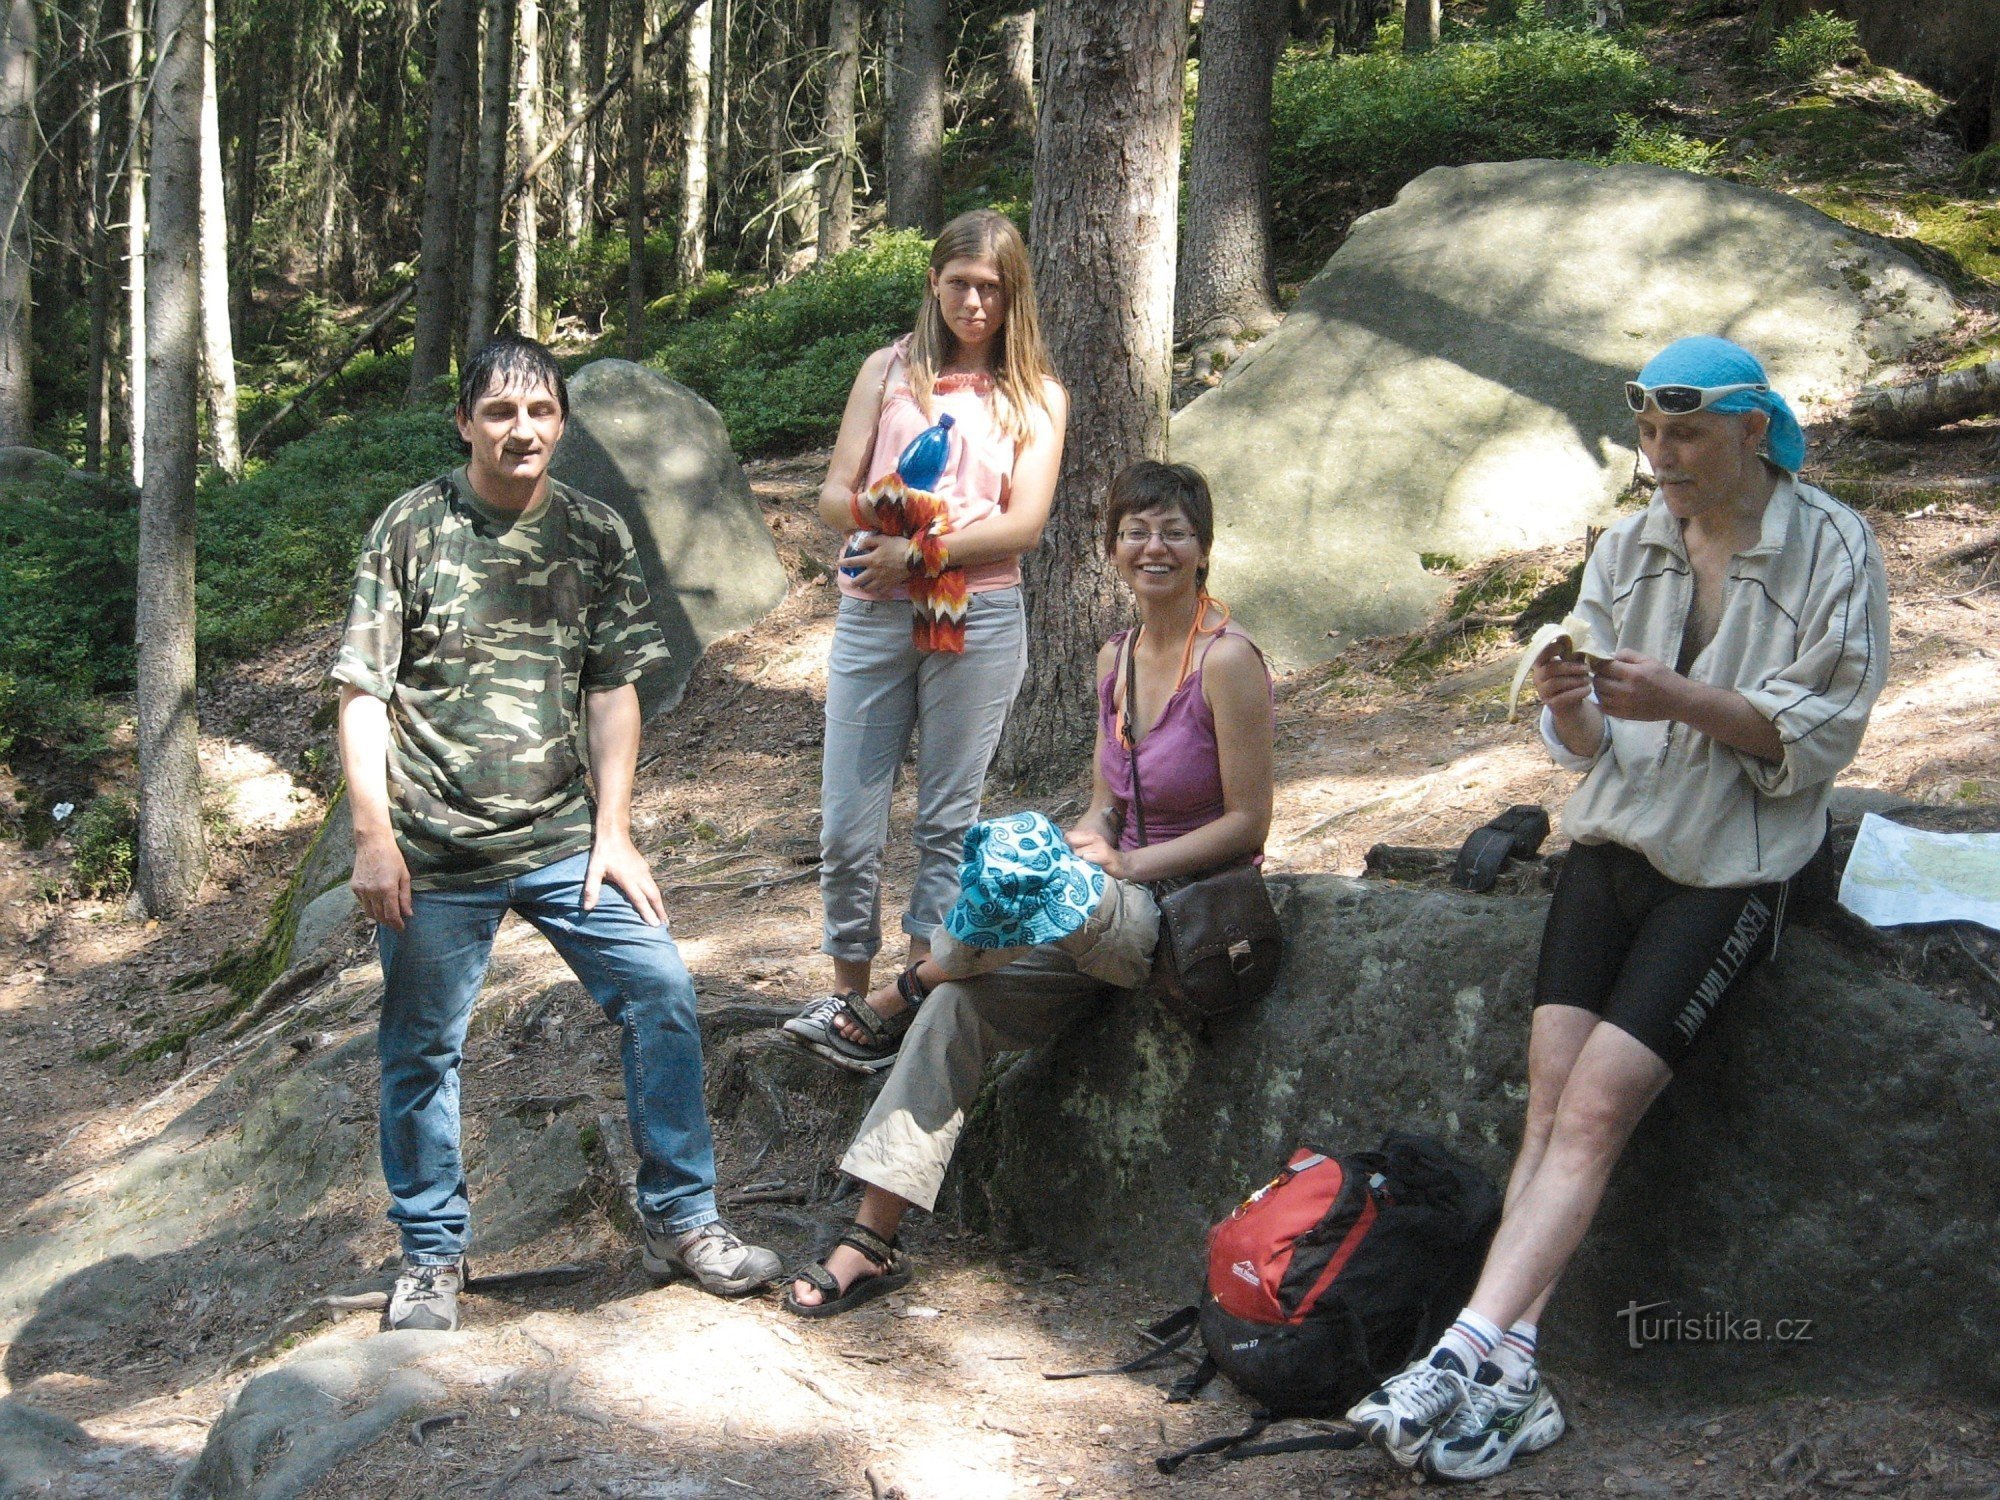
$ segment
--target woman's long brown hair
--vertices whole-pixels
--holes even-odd
[[[932,249],[929,268],[937,274],[954,259],[986,259],[996,265],[1007,302],[998,357],[993,367],[993,406],[996,423],[1017,441],[1028,435],[1037,415],[1049,416],[1045,382],[1055,376],[1041,333],[1030,263],[1022,237],[1011,219],[994,209],[976,209],[946,223]],[[927,417],[932,416],[931,397],[939,369],[957,344],[944,319],[938,299],[927,287],[918,315],[909,354],[909,382],[913,396]]]

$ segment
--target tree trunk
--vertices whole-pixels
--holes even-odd
[[[606,82],[610,34],[609,0],[584,0],[586,20],[585,35],[584,74],[588,96],[594,98]],[[582,132],[583,152],[583,199],[591,233],[599,232],[606,226],[598,206],[597,184],[600,172],[602,130],[601,116]]]
[[[561,201],[561,230],[565,247],[573,253],[580,247],[584,230],[586,197],[585,166],[586,152],[591,132],[586,129],[573,130],[564,149]],[[559,21],[562,33],[564,119],[574,123],[587,99],[583,63],[583,19],[580,0],[563,0]]]
[[[253,26],[241,54],[232,57],[232,75],[239,93],[234,161],[235,188],[231,203],[231,265],[236,269],[232,281],[232,326],[247,331],[255,304],[255,265],[251,242],[257,204],[258,158],[262,134],[262,71],[266,54],[261,29]]]
[[[240,475],[242,468],[237,415],[237,389],[231,325],[227,248],[228,230],[221,150],[215,50],[215,0],[201,0],[204,29],[202,93],[200,104],[200,220],[199,229],[203,343],[203,365],[211,424],[211,441],[215,464],[232,477]]]
[[[145,477],[147,419],[147,309],[146,258],[147,230],[145,76],[146,52],[145,13],[140,0],[126,0],[127,58],[126,92],[128,107],[126,249],[127,289],[126,381],[128,390],[128,437],[131,483],[142,486]]]
[[[945,43],[943,0],[900,0],[900,37],[891,68],[890,107],[884,148],[888,223],[893,227],[915,227],[932,236],[942,228],[942,153]]]
[[[26,445],[31,442],[33,417],[31,317],[32,294],[29,206],[36,152],[37,25],[33,0],[6,0],[0,35],[0,208],[6,216],[0,227],[0,445]]]
[[[518,0],[520,45],[518,84],[515,100],[517,133],[522,161],[532,161],[540,150],[541,134],[540,0]],[[516,330],[525,338],[539,337],[538,257],[540,196],[537,181],[531,179],[523,187],[515,205]]]
[[[1891,437],[1905,437],[2000,409],[2000,359],[1970,368],[1949,372],[1905,385],[1863,388],[1855,398],[1849,420],[1860,429]]]
[[[406,406],[429,404],[434,383],[448,373],[451,363],[457,219],[465,108],[465,45],[472,0],[441,0],[437,15],[416,301],[416,321]]]
[[[638,362],[644,355],[645,272],[645,199],[646,149],[648,136],[646,62],[647,0],[631,0],[631,23],[628,106],[626,115],[627,191],[628,197],[626,221],[628,254],[625,358]]]
[[[1035,10],[1029,8],[1005,14],[1001,20],[997,102],[1001,115],[1009,129],[1019,135],[1031,137],[1035,128],[1034,65],[1035,61]]]
[[[505,168],[514,12],[513,0],[485,0],[486,27],[482,77],[477,180],[475,184],[470,264],[467,289],[467,320],[464,353],[467,358],[489,340],[495,325],[494,303],[502,186]]]
[[[195,512],[197,373],[201,345],[199,259],[203,26],[203,0],[159,0],[155,10],[159,55],[151,102],[153,210],[148,243],[147,470],[141,495],[136,634],[140,801],[136,853],[137,897],[149,915],[170,916],[185,910],[193,899],[207,863],[201,826],[195,685]]]
[[[88,258],[90,326],[87,349],[86,400],[84,440],[84,467],[92,473],[101,472],[109,443],[111,382],[110,373],[112,325],[113,267],[109,228],[111,210],[111,133],[104,115],[103,75],[100,52],[103,13],[101,5],[93,5],[91,13],[92,34],[88,54],[93,63],[89,84],[92,92],[85,122],[90,151]]]
[[[1033,652],[1001,749],[1001,765],[1015,776],[1047,783],[1067,777],[1089,751],[1096,719],[1095,651],[1126,609],[1101,549],[1102,502],[1112,477],[1129,462],[1165,453],[1169,406],[1177,186],[1187,29],[1186,0],[1049,0],[1041,18],[1046,34],[1041,119],[1034,164],[1033,260],[1050,354],[1070,396],[1069,426],[1054,507],[1040,547],[1023,558]]]
[[[1403,45],[1403,50],[1407,53],[1428,51],[1438,43],[1441,23],[1441,0],[1406,0]]]
[[[687,23],[684,54],[685,126],[683,133],[680,206],[675,245],[675,280],[682,287],[700,280],[706,269],[710,98],[713,31],[713,1],[699,5]]]
[[[861,12],[859,0],[832,0],[828,41],[829,63],[825,102],[824,152],[826,160],[820,171],[818,249],[821,260],[846,252],[852,243],[853,173],[856,158],[855,95],[859,66]]]
[[[1175,318],[1179,337],[1266,332],[1278,322],[1270,241],[1271,197],[1269,176],[1273,73],[1283,45],[1287,0],[1208,0],[1202,26],[1198,92],[1188,168],[1184,247],[1178,267]]]
[[[1371,47],[1376,27],[1387,13],[1390,0],[1306,0],[1296,5],[1291,28],[1292,36],[1309,44],[1325,37],[1331,40],[1334,52],[1343,53],[1363,52]],[[1502,19],[1495,7],[1514,4],[1516,0],[1489,0],[1488,21]]]

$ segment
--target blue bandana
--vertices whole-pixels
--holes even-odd
[[[1039,945],[1064,937],[1084,926],[1102,898],[1108,881],[1104,872],[1071,851],[1060,830],[1040,812],[1025,812],[974,824],[965,835],[960,897],[943,922],[950,935],[969,946],[989,949]]]
[[[1635,377],[1641,386],[1684,385],[1707,388],[1743,383],[1768,383],[1769,377],[1756,357],[1739,345],[1718,337],[1698,336],[1676,340],[1654,356]],[[1719,399],[1706,409],[1725,414],[1762,410],[1770,417],[1766,448],[1773,463],[1795,475],[1803,467],[1807,444],[1796,418],[1785,398],[1775,391],[1742,391]]]

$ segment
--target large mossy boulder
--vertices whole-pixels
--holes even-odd
[[[649,718],[676,704],[703,650],[716,638],[753,625],[785,596],[788,580],[719,413],[695,392],[647,367],[623,360],[600,360],[584,366],[569,383],[572,415],[550,470],[557,478],[617,508],[633,533],[655,609],[673,658],[639,682],[643,709]]]
[[[1172,457],[1202,466],[1217,492],[1216,586],[1263,645],[1291,665],[1329,658],[1357,635],[1407,630],[1425,618],[1445,586],[1424,559],[1466,563],[1501,552],[1581,539],[1587,525],[1603,523],[1635,474],[1634,431],[1621,386],[1659,346],[1689,333],[1725,334],[1760,354],[1779,388],[1804,407],[1861,386],[1874,365],[1951,326],[1957,309],[1945,287],[1900,253],[1780,194],[1649,166],[1521,161],[1431,170],[1407,185],[1390,207],[1362,218],[1280,327],[1171,424]]]
[[[1881,962],[1829,929],[1793,928],[1777,960],[1749,976],[1635,1136],[1596,1224],[1560,1288],[1543,1333],[1551,1363],[1705,1396],[1766,1390],[1943,1387],[2000,1395],[1990,1351],[2000,1334],[2000,1258],[1992,1239],[2000,1186],[2000,1043],[1972,1009],[1885,974]],[[960,1152],[964,1193],[1004,1237],[1092,1263],[1174,1301],[1195,1291],[1205,1229],[1270,1174],[1299,1140],[1345,1150],[1372,1146],[1393,1126],[1431,1131],[1504,1181],[1522,1126],[1531,991],[1546,897],[1491,897],[1310,875],[1277,882],[1290,950],[1279,988],[1252,1012],[1199,1041],[1148,1001],[1123,997],[1005,1074]],[[1627,1331],[1638,1308],[1656,1331],[1680,1336],[1631,1349]],[[1811,1320],[1804,1339],[1775,1340],[1777,1320]]]

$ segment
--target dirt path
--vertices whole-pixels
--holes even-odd
[[[651,1288],[602,1202],[580,1202],[567,1222],[484,1269],[574,1261],[591,1269],[577,1286],[473,1301],[470,1330],[424,1361],[459,1415],[417,1444],[400,1431],[345,1461],[310,1491],[315,1496],[543,1495],[996,1497],[1028,1495],[1385,1496],[1412,1485],[1367,1455],[1297,1455],[1226,1466],[1198,1459],[1169,1480],[1151,1467],[1157,1452],[1233,1426],[1246,1415],[1234,1397],[1168,1407],[1142,1378],[1045,1383],[1042,1370],[1104,1363],[1133,1351],[1132,1323],[1162,1309],[1076,1268],[1000,1255],[941,1216],[913,1227],[924,1275],[907,1296],[827,1326],[797,1324],[766,1298],[725,1306],[682,1287]],[[0,842],[0,1221],[14,1238],[52,1233],[96,1207],[114,1175],[222,1078],[216,1032],[135,1062],[227,993],[202,972],[254,936],[322,811],[325,724],[312,718],[332,635],[322,629],[210,686],[204,751],[222,831],[214,876],[195,915],[166,926],[129,920],[118,904],[54,897],[66,851]],[[634,822],[663,882],[705,1006],[796,1003],[824,981],[814,880],[819,716],[834,597],[815,564],[833,541],[802,506],[819,464],[810,459],[754,471],[796,587],[769,620],[706,657],[682,707],[648,732]],[[230,1396],[267,1360],[229,1360],[315,1293],[367,1274],[395,1251],[372,1173],[331,1185],[306,1218],[273,1217],[255,1242],[175,1250],[134,1270],[149,1320],[119,1320],[92,1302],[114,1283],[82,1282],[5,1354],[3,1393],[82,1422],[96,1447],[53,1494],[163,1496]],[[1360,643],[1334,663],[1281,681],[1273,869],[1356,873],[1374,842],[1447,846],[1509,802],[1559,803],[1567,785],[1502,702],[1514,649],[1484,636],[1457,647],[1442,639],[1414,666],[1408,640]],[[1714,1410],[1566,1384],[1575,1436],[1487,1491],[1530,1495],[2000,1495],[2000,1429],[1992,1415],[1939,1400],[1793,1400]],[[1893,575],[1895,667],[1852,783],[1931,803],[2000,801],[2000,576],[1928,562],[1995,521],[1990,508],[1947,497],[1871,512]],[[620,1097],[611,1035],[547,948],[516,922],[503,930],[465,1081],[469,1143],[480,1146],[491,1123]],[[340,1127],[368,1131],[374,1078],[366,1047],[370,962],[358,934],[344,1000],[302,1045],[325,1053]],[[732,1209],[746,1227],[797,1256],[836,1210],[815,1201]],[[1988,433],[1935,443],[1898,496],[1937,472],[1983,472]],[[762,1159],[755,1141],[722,1141],[724,1189],[741,1189]],[[887,881],[907,887],[909,809],[899,796]],[[355,1313],[312,1337],[357,1339],[374,1321]],[[1058,809],[1082,796],[1082,784],[1035,804]],[[992,811],[1027,801],[996,787]]]

